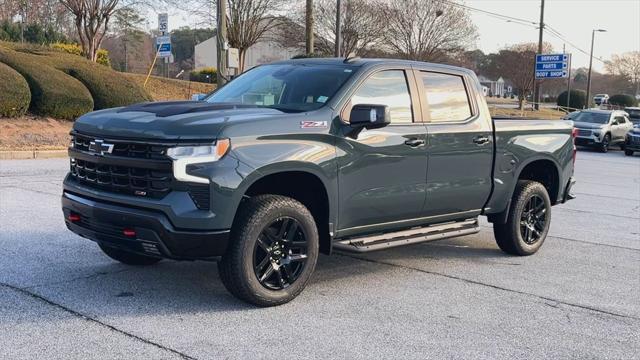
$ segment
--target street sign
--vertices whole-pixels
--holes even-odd
[[[570,54],[536,54],[536,62],[535,75],[536,79],[555,78],[568,78],[568,68],[570,65]]]
[[[158,56],[158,57],[163,58],[167,58],[171,56],[171,41],[170,36],[160,36],[156,38],[156,48]]]
[[[168,33],[168,14],[166,13],[162,13],[158,14],[158,30],[160,34],[164,36]]]

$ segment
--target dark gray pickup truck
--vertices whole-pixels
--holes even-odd
[[[498,247],[512,255],[535,254],[546,238],[551,218],[551,206],[571,199],[575,153],[571,121],[492,120],[475,73],[461,68],[410,61],[362,59],[300,59],[255,67],[200,101],[147,103],[87,113],[75,122],[69,152],[71,169],[63,184],[62,207],[68,229],[95,242],[109,257],[130,265],[151,265],[165,258],[180,260],[216,260],[223,285],[238,298],[264,307],[289,302],[302,291],[313,272],[319,254],[335,251],[364,252],[479,232],[478,216],[485,215],[493,225]]]

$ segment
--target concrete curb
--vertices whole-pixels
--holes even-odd
[[[33,150],[31,151],[0,151],[0,160],[37,159],[63,158],[68,156],[67,150]]]

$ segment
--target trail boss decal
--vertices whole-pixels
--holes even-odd
[[[327,128],[327,121],[301,121],[300,123],[300,127],[303,128]]]

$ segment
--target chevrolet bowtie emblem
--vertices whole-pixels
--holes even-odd
[[[114,144],[105,143],[103,142],[105,141],[96,139],[96,140],[90,142],[90,144],[88,150],[97,154],[102,155],[108,154],[112,153],[114,146]]]

